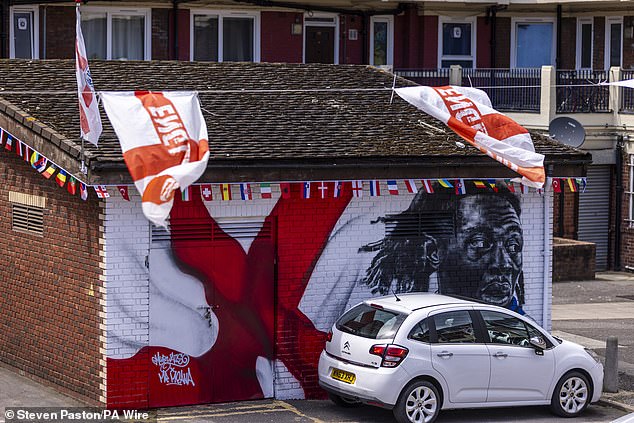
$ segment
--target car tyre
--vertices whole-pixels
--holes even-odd
[[[393,410],[394,416],[399,423],[433,423],[436,419],[440,410],[441,404],[439,393],[435,385],[425,380],[419,380],[408,384],[401,394]]]
[[[351,399],[331,393],[329,393],[329,399],[338,406],[340,407],[347,408],[351,408],[358,407],[361,403],[361,402],[357,400]]]
[[[591,391],[588,379],[584,374],[576,371],[572,371],[567,373],[560,379],[555,388],[551,401],[551,411],[555,414],[562,417],[575,417],[581,414],[587,407],[591,400]]]

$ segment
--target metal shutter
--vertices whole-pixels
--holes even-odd
[[[599,166],[590,166],[588,170],[587,179],[587,188],[585,193],[579,193],[579,219],[578,238],[582,241],[592,242],[596,244],[596,271],[605,271],[608,267],[609,229],[610,180],[610,166],[606,165]]]

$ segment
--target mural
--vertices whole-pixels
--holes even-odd
[[[309,199],[301,199],[300,184],[292,186],[292,197],[266,201],[266,215],[249,237],[233,234],[214,213],[214,208],[195,191],[191,202],[176,201],[172,211],[170,243],[150,251],[150,346],[139,347],[133,356],[108,360],[108,391],[136,398],[146,398],[150,407],[274,397],[274,373],[281,370],[289,375],[275,386],[297,385],[305,397],[316,398],[325,395],[318,386],[317,363],[328,329],[345,309],[368,297],[393,293],[429,291],[468,296],[521,311],[524,300],[522,277],[522,252],[523,244],[519,197],[501,187],[493,191],[480,190],[457,196],[452,192],[393,197],[378,200],[372,208],[352,197],[351,186],[344,184],[341,197],[321,199],[317,193]],[[124,388],[125,374],[132,368],[147,369],[146,382]],[[125,333],[111,333],[108,342],[125,342]]]

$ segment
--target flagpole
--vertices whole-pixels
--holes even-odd
[[[392,91],[390,101],[390,106],[393,103],[394,93],[397,75],[395,73],[394,75],[392,89]]]

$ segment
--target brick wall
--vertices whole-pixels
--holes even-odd
[[[511,47],[510,43],[511,25],[511,17],[497,17],[496,28],[496,35],[495,33],[496,40],[495,67],[502,68],[510,68],[510,63]]]
[[[168,9],[157,9],[155,8],[151,10],[151,60],[168,60],[172,58],[172,45],[170,45],[170,32],[172,32],[172,12]]]
[[[0,171],[3,176],[3,188],[0,192],[0,240],[5,264],[0,272],[0,360],[41,381],[53,384],[63,392],[91,404],[103,402],[100,357],[101,320],[100,315],[102,294],[100,288],[100,223],[101,204],[92,197],[85,202],[56,185],[54,181],[45,179],[13,152],[7,152],[3,147],[0,151]],[[12,226],[12,205],[9,201],[9,191],[46,198],[43,236],[13,231]]]
[[[273,12],[261,12],[261,60],[264,62],[279,62],[302,63],[303,39],[303,34],[292,35],[291,30],[292,24],[296,23],[303,24],[303,15],[299,13]]]
[[[622,67],[625,69],[630,69],[634,68],[634,40],[632,32],[630,29],[634,24],[634,16],[624,16],[623,21],[623,56]]]
[[[593,34],[593,68],[599,70],[604,69],[605,65],[605,27],[606,21],[605,17],[600,16],[598,17],[594,17]]]
[[[568,17],[566,18],[562,18],[561,29],[561,62],[559,65],[560,69],[576,69],[576,18],[572,17]]]
[[[74,58],[76,16],[74,7],[46,6],[40,7],[40,35],[42,39],[40,43],[41,52],[40,57],[47,59],[70,59]],[[43,45],[45,40],[45,58]],[[43,28],[46,28],[46,34],[44,34]],[[43,23],[46,19],[46,24]]]
[[[552,235],[569,239],[577,239],[578,223],[578,193],[570,192],[564,185],[564,190],[560,193],[553,193],[554,197],[553,206],[553,212],[554,232]],[[563,215],[560,214],[561,199],[563,196]]]
[[[621,267],[632,272],[634,269],[634,222],[628,222],[630,206],[630,199],[633,196],[625,194],[623,198],[622,211],[622,220],[621,225],[622,230],[621,235]],[[629,166],[630,161],[630,157],[628,154],[624,154],[623,159],[623,170],[622,168],[623,186],[624,192],[631,192],[634,188],[630,184],[630,178],[631,172],[634,172],[634,168]]]
[[[491,32],[492,30],[490,20],[485,17],[478,17],[476,27],[477,34],[476,39],[477,44],[476,49],[476,63],[478,68],[489,68],[493,67],[491,61]]]

